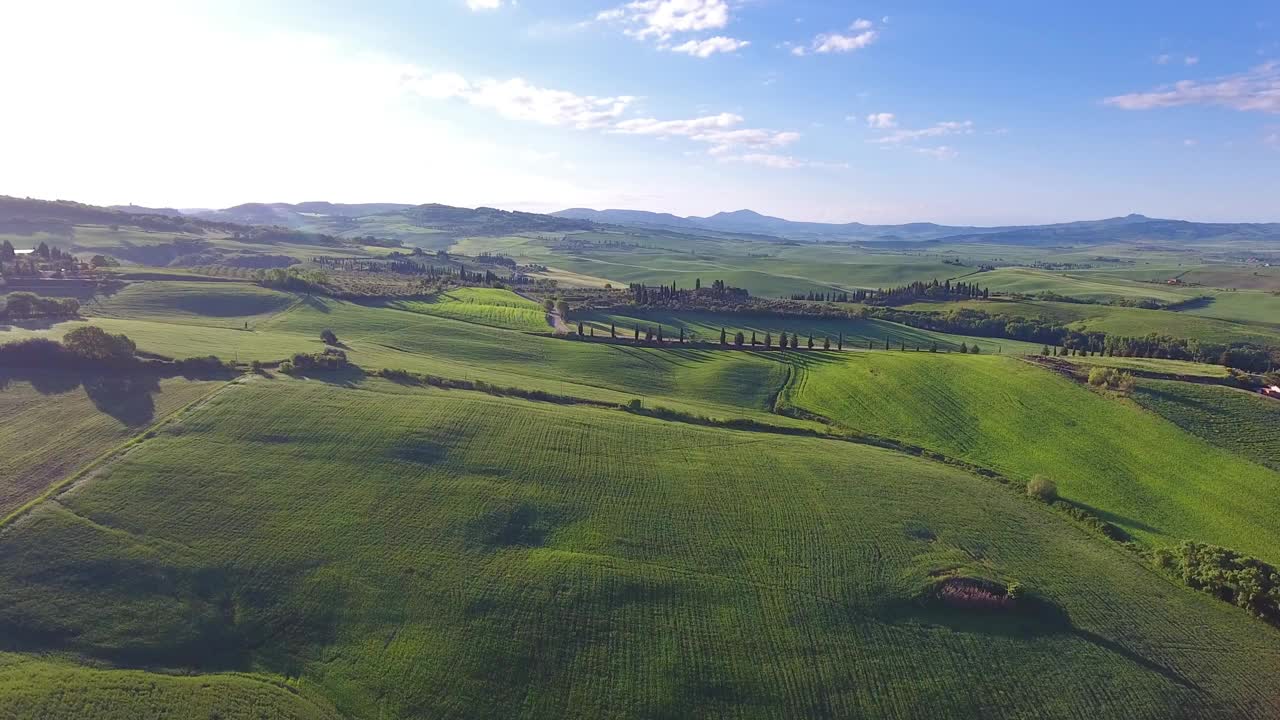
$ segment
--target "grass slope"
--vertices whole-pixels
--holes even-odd
[[[1038,353],[1043,346],[1014,340],[958,335],[931,331],[874,319],[832,319],[799,317],[757,316],[721,313],[677,312],[647,312],[628,314],[589,314],[581,318],[606,336],[612,323],[621,338],[631,338],[636,327],[640,328],[642,337],[647,328],[663,327],[664,338],[677,338],[683,327],[687,337],[718,344],[721,330],[725,330],[731,343],[737,330],[743,331],[748,343],[754,331],[762,344],[768,332],[775,344],[781,332],[800,334],[802,347],[806,345],[809,334],[813,336],[816,347],[821,347],[823,338],[830,338],[834,349],[840,334],[844,335],[846,348],[874,346],[881,349],[886,339],[890,341],[892,349],[898,350],[904,342],[908,349],[920,348],[926,350],[936,343],[941,351],[955,351],[962,344],[978,344],[982,352],[1012,354]]]
[[[192,718],[312,720],[339,717],[330,705],[312,692],[305,694],[277,679],[241,674],[179,676],[132,670],[111,670],[82,667],[67,661],[0,652],[0,697],[5,703],[0,709],[0,719],[40,718],[44,720],[161,720],[180,717]]]
[[[1126,552],[989,480],[907,456],[847,443],[682,426],[611,411],[494,399],[469,393],[409,391],[384,382],[347,390],[317,381],[260,380],[234,387],[136,448],[100,477],[0,534],[0,629],[25,649],[70,651],[107,661],[212,671],[252,670],[301,677],[352,717],[1051,717],[1268,717],[1280,695],[1278,633],[1224,604],[1164,581]],[[1023,583],[1039,601],[1020,614],[992,615],[920,606],[913,598],[932,573],[954,569]]]
[[[1185,430],[1213,444],[1280,471],[1280,446],[1277,442],[1277,430],[1280,426],[1280,402],[1257,394],[1227,387],[1180,382],[1140,379],[1135,399],[1142,405],[1156,412]]]
[[[821,414],[848,428],[901,439],[1026,479],[1039,472],[1055,479],[1064,497],[1091,507],[1101,516],[1145,540],[1163,545],[1186,538],[1233,547],[1273,561],[1280,560],[1280,500],[1274,492],[1280,475],[1202,441],[1124,400],[1101,396],[1069,380],[1021,361],[1001,357],[890,353],[865,353],[813,364],[801,371],[784,394],[785,401]]]
[[[507,290],[483,288],[458,288],[441,294],[429,300],[399,301],[390,304],[394,308],[430,315],[525,332],[550,332],[543,306]]]
[[[67,373],[37,373],[0,370],[0,446],[5,460],[0,464],[0,519],[86,463],[133,436],[154,421],[190,403],[216,388],[221,383],[170,379],[155,381],[80,376]]]
[[[298,301],[293,295],[246,283],[152,281],[133,283],[118,293],[103,297],[85,306],[84,313],[104,317],[159,321],[241,329],[247,321],[251,327]]]

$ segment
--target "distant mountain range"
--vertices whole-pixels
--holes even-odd
[[[793,240],[853,242],[978,242],[1017,245],[1069,245],[1114,242],[1177,242],[1228,239],[1251,240],[1280,240],[1280,223],[1204,223],[1150,218],[1139,214],[1093,221],[1080,221],[1047,225],[990,227],[948,226],[931,223],[913,223],[894,225],[871,225],[860,223],[835,224],[791,221],[746,210],[719,213],[708,217],[681,217],[669,214],[627,210],[598,210],[575,208],[552,213],[559,217],[589,220],[596,223],[731,233],[766,234]]]
[[[924,243],[981,243],[1032,246],[1086,246],[1114,242],[1164,244],[1231,241],[1280,242],[1280,223],[1207,223],[1152,218],[1136,214],[1108,219],[1033,226],[976,227],[917,223],[886,225],[797,222],[744,210],[703,217],[682,217],[671,214],[629,210],[569,209],[547,215],[483,207],[471,209],[435,204],[368,203],[346,204],[324,202],[284,203],[250,203],[223,209],[152,208],[132,205],[103,208],[62,201],[55,202],[0,197],[0,227],[27,228],[46,222],[120,223],[131,217],[146,227],[170,227],[173,222],[207,223],[213,226],[274,226],[347,238],[366,237],[395,240],[427,248],[446,247],[458,237],[495,236],[532,232],[566,233],[619,226],[714,237],[733,236],[801,242],[841,242],[916,245]]]

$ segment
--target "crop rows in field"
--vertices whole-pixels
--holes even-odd
[[[541,305],[506,290],[482,288],[459,288],[437,295],[429,300],[399,301],[391,305],[397,309],[495,327],[525,332],[550,332],[545,311]]]
[[[132,283],[114,294],[99,297],[84,308],[87,313],[98,316],[122,319],[144,320],[240,329],[247,323],[252,326],[297,302],[297,298],[293,295],[246,283],[149,281]]]
[[[1146,379],[1140,380],[1135,398],[1141,405],[1152,410],[1183,429],[1213,444],[1280,471],[1280,446],[1277,442],[1277,430],[1280,426],[1280,402],[1251,392],[1222,386]]]
[[[125,441],[155,420],[209,393],[218,383],[171,379],[160,381],[143,378],[87,377],[69,373],[0,371],[0,443],[4,460],[0,464],[0,519],[35,497],[56,481],[75,472],[80,466]]]
[[[736,332],[742,331],[748,344],[753,332],[761,344],[769,333],[775,345],[780,333],[799,333],[801,347],[805,347],[811,334],[817,347],[821,347],[824,339],[830,339],[833,349],[842,335],[846,349],[883,349],[887,340],[892,350],[927,351],[934,347],[943,352],[955,352],[963,345],[978,345],[981,353],[1022,354],[1040,352],[1041,345],[999,338],[976,337],[936,332],[874,319],[838,319],[689,312],[639,312],[630,314],[590,314],[581,318],[600,335],[608,335],[611,327],[624,339],[633,338],[637,328],[643,338],[646,330],[661,328],[666,339],[678,338],[682,328],[686,337],[703,342],[718,343],[723,329],[731,343]]]
[[[611,411],[494,399],[469,393],[408,391],[382,382],[347,390],[316,381],[260,380],[233,388],[132,451],[100,477],[0,537],[0,628],[41,628],[23,636],[27,650],[68,649],[105,659],[169,667],[254,668],[300,676],[352,717],[457,716],[655,717],[663,715],[953,717],[1262,717],[1274,708],[1280,659],[1274,654],[1275,632],[1225,605],[1162,580],[1131,556],[989,480],[903,455],[846,443],[674,425]],[[916,595],[936,570],[955,569],[1022,584],[1043,602],[1018,615],[976,615],[918,605]]]
[[[338,717],[329,704],[315,693],[300,694],[296,688],[285,687],[283,680],[239,674],[200,675],[188,677],[134,670],[111,670],[82,667],[71,662],[31,657],[10,653],[0,653],[0,719],[39,718],[43,720],[159,720],[178,717],[199,718],[268,718],[284,720],[312,720]]]
[[[874,434],[897,438],[1027,480],[1039,473],[1055,479],[1062,494],[1138,537],[1163,545],[1187,538],[1228,546],[1275,560],[1280,549],[1280,502],[1273,491],[1280,475],[1202,441],[1118,398],[1106,397],[1030,364],[1005,357],[865,353],[810,365],[798,372],[782,397],[787,403],[824,415],[839,425]]]

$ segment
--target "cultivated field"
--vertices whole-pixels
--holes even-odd
[[[104,376],[82,376],[74,373],[0,370],[0,439],[4,460],[0,465],[0,519],[95,458],[131,438],[153,422],[215,390],[221,383],[178,379],[155,380]]]
[[[845,427],[905,441],[998,470],[1024,481],[1039,473],[1053,478],[1066,498],[1087,507],[1142,540],[1160,545],[1188,538],[1233,547],[1273,561],[1280,560],[1280,502],[1274,491],[1280,474],[1186,434],[1175,425],[1120,398],[1103,396],[1043,369],[1013,358],[903,353],[862,353],[839,358],[818,357],[797,373],[782,396],[785,402],[820,414]]]
[[[1276,442],[1280,419],[1280,401],[1264,397],[1256,393],[1219,386],[1157,380],[1143,380],[1138,383],[1137,401],[1187,431],[1209,442],[1276,470],[1280,472],[1280,446]]]
[[[994,481],[897,453],[842,442],[696,427],[603,410],[496,399],[472,393],[410,390],[378,380],[347,389],[326,382],[258,379],[232,388],[142,443],[96,478],[0,534],[0,627],[25,652],[62,651],[106,661],[207,673],[249,670],[297,678],[351,717],[854,716],[899,717],[1265,717],[1275,713],[1280,684],[1276,631],[1211,598],[1169,583],[1132,555]],[[1022,584],[1028,595],[1018,610],[978,611],[921,602],[940,573]],[[75,684],[95,691],[93,669]]]

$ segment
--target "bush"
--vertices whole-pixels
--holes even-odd
[[[1260,560],[1226,548],[1185,540],[1177,548],[1157,550],[1154,560],[1158,566],[1177,575],[1189,586],[1245,609],[1254,615],[1275,624],[1280,624],[1280,570]]]
[[[333,346],[339,345],[339,342],[335,332],[330,329],[323,329],[320,334],[321,339],[325,344]]]
[[[1126,395],[1133,390],[1135,383],[1131,374],[1114,368],[1100,367],[1095,367],[1090,370],[1088,377],[1088,383],[1092,386],[1114,390]]]
[[[1058,493],[1056,484],[1053,480],[1041,475],[1035,475],[1027,485],[1027,494],[1043,502],[1051,504],[1058,499]]]
[[[46,338],[30,338],[0,345],[0,366],[35,368],[57,367],[71,364],[71,357],[60,343]]]
[[[67,333],[62,341],[68,351],[86,360],[108,363],[123,363],[132,360],[136,350],[136,344],[124,334],[110,334],[98,327],[89,325],[77,328]]]

